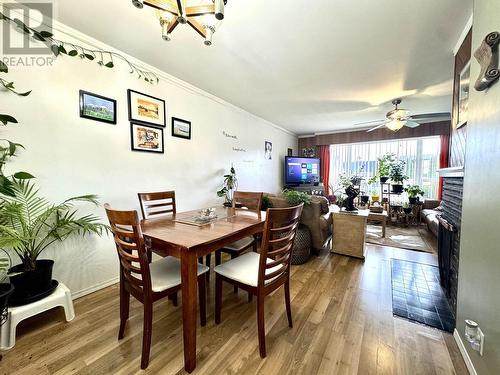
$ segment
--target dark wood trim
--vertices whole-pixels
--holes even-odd
[[[432,136],[445,134],[449,134],[451,121],[442,121],[440,122],[428,123],[422,124],[416,128],[411,128],[405,127],[398,131],[394,132],[385,128],[381,128],[371,132],[365,130],[328,134],[320,135],[304,138],[299,138],[299,153],[303,148],[324,145],[369,142],[388,140],[393,140],[409,138]]]

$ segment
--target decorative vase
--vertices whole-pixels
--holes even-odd
[[[10,295],[14,292],[14,286],[11,284],[3,283],[1,284],[0,285],[0,326],[4,324],[7,317],[8,302],[9,300]]]
[[[403,191],[403,184],[393,184],[392,187],[392,193],[397,194],[401,194]]]
[[[10,299],[10,306],[21,305],[37,301],[47,296],[54,290],[57,285],[57,281],[52,280],[52,272],[54,261],[52,260],[37,260],[35,270],[28,271],[24,271],[24,265],[20,264],[13,267],[9,270],[9,273],[19,273],[10,277],[11,284],[14,286],[14,292]]]

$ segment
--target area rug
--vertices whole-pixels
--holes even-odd
[[[436,253],[437,241],[424,227],[405,227],[387,226],[386,231],[386,237],[382,238],[382,227],[379,225],[367,225],[366,242],[378,245],[413,250],[430,253]]]
[[[449,332],[453,332],[456,322],[448,302],[439,282],[439,267],[391,258],[392,300],[393,314],[400,317],[407,319]]]

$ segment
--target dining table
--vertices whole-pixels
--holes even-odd
[[[212,218],[205,220],[201,219],[208,210],[198,210],[176,213],[163,217],[142,220],[141,224],[145,245],[155,253],[163,257],[172,256],[179,258],[181,263],[182,322],[183,328],[184,366],[186,371],[190,373],[196,368],[196,341],[197,319],[197,268],[198,258],[211,253],[247,236],[254,236],[263,231],[266,217],[266,212],[235,208],[218,207],[210,213]]]

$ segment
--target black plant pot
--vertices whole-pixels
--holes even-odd
[[[415,204],[417,203],[418,199],[418,197],[409,197],[408,200],[409,198],[409,203],[414,205]]]
[[[384,177],[380,177],[380,182],[382,183],[386,183],[388,181],[389,177],[383,176]]]
[[[4,283],[0,284],[0,325],[4,325],[6,318],[7,320],[7,314],[8,303],[10,295],[14,292],[14,287],[10,284],[9,284]]]
[[[57,281],[52,280],[52,272],[54,261],[52,260],[37,260],[35,270],[29,271],[24,271],[24,265],[20,264],[13,267],[9,270],[9,273],[20,273],[10,277],[11,284],[15,287],[14,292],[11,297],[9,305],[16,306],[34,302],[43,298],[50,294],[57,286]]]
[[[412,208],[403,208],[405,214],[407,214],[407,215],[411,213],[412,212]]]
[[[401,184],[393,184],[392,187],[392,193],[397,194],[401,194],[403,191],[403,185]]]
[[[367,195],[361,195],[360,198],[362,203],[366,203],[364,204],[368,203],[369,200],[369,196]]]

